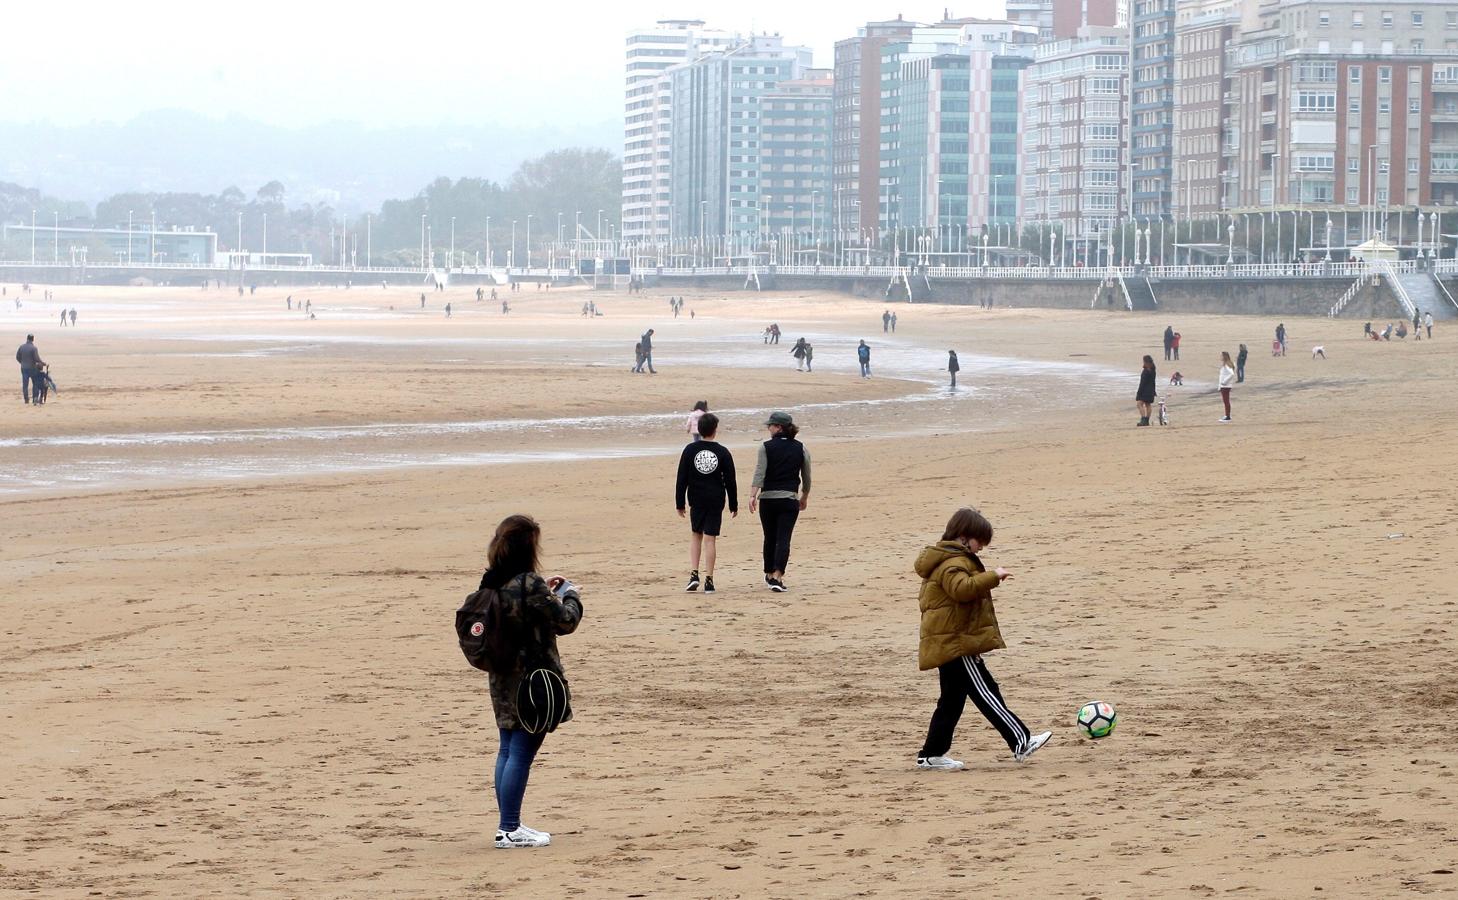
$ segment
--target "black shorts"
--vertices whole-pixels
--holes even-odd
[[[691,528],[694,533],[710,536],[720,536],[724,509],[722,504],[717,506],[709,505],[695,505],[690,501],[689,514]]]

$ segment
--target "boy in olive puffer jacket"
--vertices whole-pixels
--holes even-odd
[[[1012,576],[1001,566],[988,573],[975,553],[990,544],[993,532],[990,523],[976,509],[962,508],[952,515],[941,541],[924,549],[915,561],[915,572],[923,578],[919,598],[921,617],[919,668],[939,670],[941,693],[922,749],[917,757],[917,768],[949,770],[963,769],[964,763],[946,756],[956,727],[969,695],[981,713],[998,730],[1019,762],[1026,760],[1052,737],[1049,731],[1033,736],[1025,724],[1008,709],[997,685],[982,660],[982,654],[1004,647],[992,600],[992,590]]]

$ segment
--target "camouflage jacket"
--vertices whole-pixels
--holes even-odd
[[[535,572],[511,577],[499,590],[504,615],[515,623],[526,638],[518,646],[514,662],[506,671],[489,673],[490,692],[498,728],[512,730],[521,728],[516,701],[518,688],[525,675],[539,668],[549,669],[565,677],[556,643],[556,636],[573,633],[584,613],[578,592],[569,589],[561,599],[548,588],[546,581]],[[571,718],[570,712],[564,721]]]

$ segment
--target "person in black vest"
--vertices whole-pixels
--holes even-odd
[[[760,446],[751,489],[750,513],[759,512],[764,537],[763,558],[766,585],[774,592],[786,592],[783,577],[789,557],[791,538],[799,513],[807,508],[811,485],[811,463],[809,453],[797,439],[798,429],[789,413],[777,411],[771,414],[765,423],[772,437]]]

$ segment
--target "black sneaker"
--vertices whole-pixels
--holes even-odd
[[[715,593],[716,591],[715,585],[712,576],[708,576],[704,579],[703,586],[703,593],[708,594]]]
[[[764,576],[764,581],[767,587],[772,587],[773,584],[773,580],[767,572]]]
[[[700,586],[700,580],[698,572],[694,570],[691,574],[685,589],[686,592],[697,592]]]
[[[785,592],[788,590],[780,579],[770,579],[769,582],[770,589],[774,592]]]

